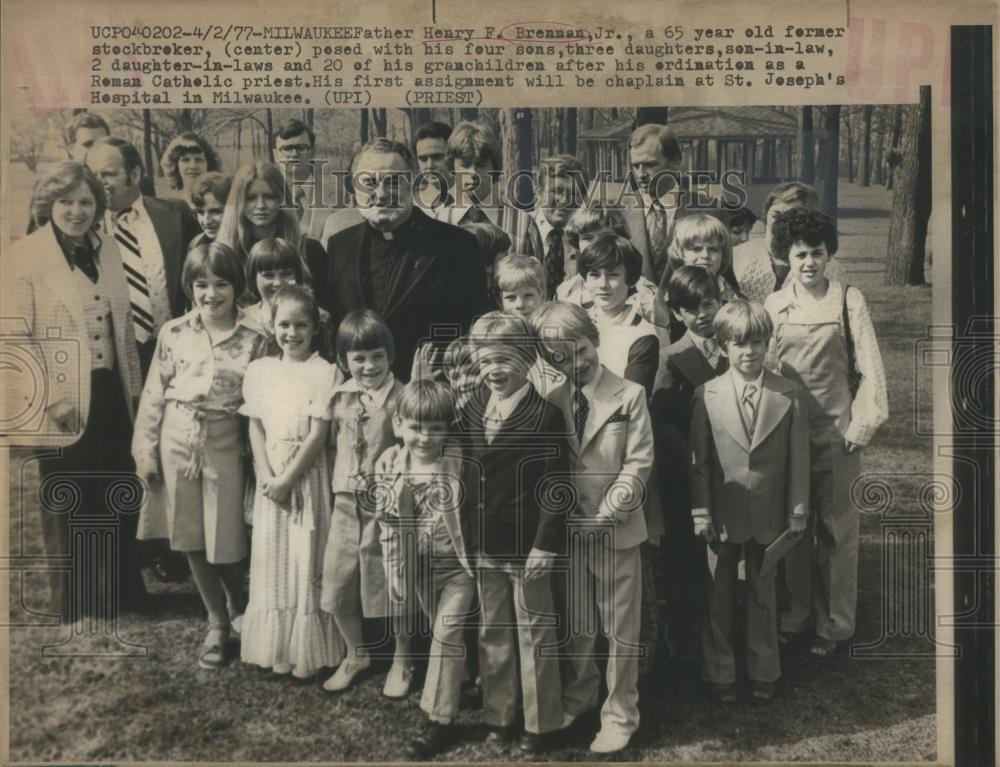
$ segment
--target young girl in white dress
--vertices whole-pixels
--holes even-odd
[[[254,502],[249,604],[243,622],[241,660],[306,680],[322,668],[336,666],[343,658],[342,643],[332,616],[320,609],[323,556],[330,524],[330,472],[325,447],[330,423],[333,392],[341,377],[337,368],[321,358],[315,349],[319,324],[317,305],[307,288],[295,285],[281,287],[272,297],[273,329],[281,357],[260,358],[250,365],[245,376],[243,414],[248,416],[257,482]]]

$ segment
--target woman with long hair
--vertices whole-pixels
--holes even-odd
[[[325,265],[326,255],[320,243],[304,236],[301,231],[298,211],[294,204],[294,197],[281,168],[265,160],[258,160],[239,169],[233,179],[217,239],[233,248],[245,264],[254,245],[264,238],[281,238],[296,247],[312,271]]]

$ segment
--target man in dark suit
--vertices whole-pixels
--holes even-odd
[[[143,196],[140,189],[143,167],[139,153],[133,145],[121,138],[107,137],[96,142],[86,154],[86,163],[102,183],[108,200],[108,209],[104,225],[106,235],[114,238],[121,256],[125,273],[142,377],[146,378],[155,350],[157,334],[164,323],[184,313],[187,304],[179,278],[189,242],[202,231],[191,209],[182,201]],[[155,577],[162,581],[183,581],[188,568],[183,558],[170,552],[162,542],[148,542],[142,550]]]
[[[644,259],[643,275],[658,284],[667,264],[668,253],[678,212],[683,201],[677,183],[683,158],[679,143],[664,125],[646,124],[635,129],[629,140],[630,183],[638,192],[624,199],[626,221],[631,239]]]
[[[488,308],[486,274],[475,236],[458,227],[432,219],[414,206],[412,184],[417,166],[410,150],[403,144],[380,138],[361,146],[351,162],[352,181],[359,212],[364,220],[334,233],[327,243],[327,265],[312,264],[317,298],[336,324],[351,310],[369,308],[381,315],[394,335],[396,353],[392,368],[397,378],[408,381],[414,355],[421,342],[434,338],[442,346],[468,329],[473,319]]]
[[[105,231],[116,240],[128,275],[130,297],[143,376],[148,372],[159,328],[168,320],[184,313],[186,302],[180,283],[181,270],[189,242],[201,231],[193,212],[184,201],[154,198],[142,195],[139,186],[143,171],[142,161],[135,147],[122,138],[108,137],[97,142],[87,153],[87,164],[101,180],[108,198],[108,215],[105,222]]]
[[[567,222],[586,199],[589,180],[585,167],[574,155],[558,154],[544,159],[539,165],[537,172],[537,194],[535,208],[526,211],[511,204],[502,206],[496,222],[510,237],[512,252],[535,256],[542,264],[545,272],[547,298],[553,299],[557,287],[566,279],[576,275],[578,254],[566,231]]]

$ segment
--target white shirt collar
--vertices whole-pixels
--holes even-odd
[[[756,388],[756,394],[759,395],[762,389],[762,383],[764,375],[764,369],[762,369],[754,381],[748,382],[736,371],[735,367],[731,365],[730,372],[738,398],[742,399],[745,387],[753,384]]]
[[[544,213],[542,207],[535,208],[534,214],[533,214],[543,243],[547,243],[549,233],[555,229],[549,222]]]
[[[640,313],[641,308],[637,298],[637,294],[634,293],[626,299],[624,310],[614,317],[610,317],[592,303],[589,309],[589,314],[596,325],[603,326],[607,325],[630,326],[635,320],[636,315]]]
[[[370,396],[374,405],[378,409],[383,409],[395,382],[394,374],[389,373],[381,386],[375,390],[362,389],[358,384],[356,379],[350,379],[341,386],[339,390],[350,392],[365,392]]]
[[[501,422],[506,421],[524,398],[528,395],[531,388],[531,381],[526,381],[520,388],[509,395],[501,399],[494,392],[491,396],[486,411],[487,418]]]

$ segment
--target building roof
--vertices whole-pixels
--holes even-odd
[[[772,107],[749,107],[669,107],[668,112],[668,126],[679,140],[702,139],[706,138],[730,140],[765,138],[791,138],[797,134],[797,118]],[[616,141],[627,139],[632,133],[634,122],[630,119],[623,119],[579,131],[579,139],[585,141]]]

